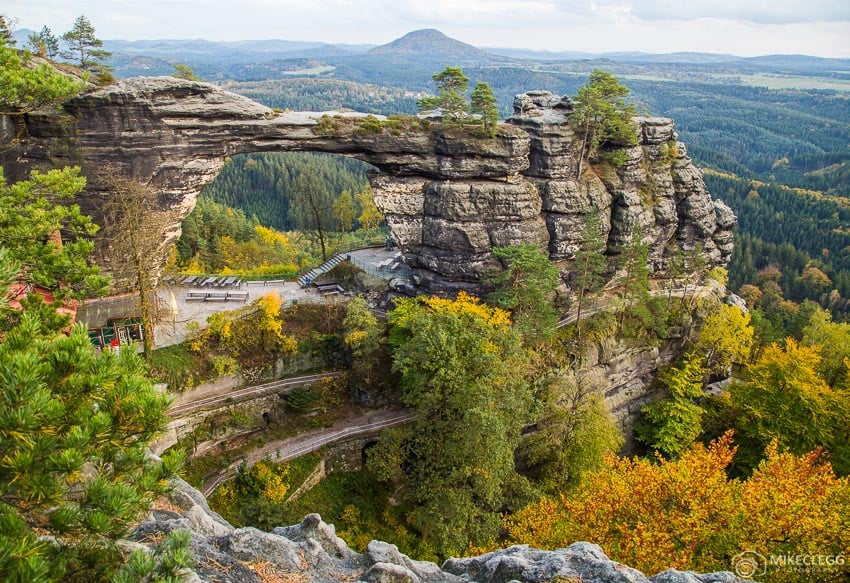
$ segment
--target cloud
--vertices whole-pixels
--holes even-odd
[[[635,17],[644,20],[692,20],[708,18],[748,22],[758,24],[782,24],[816,22],[850,21],[850,3],[845,0],[808,0],[804,2],[797,0],[724,0],[702,1],[672,0],[594,0],[598,6],[626,11]],[[566,6],[575,2],[565,2]]]

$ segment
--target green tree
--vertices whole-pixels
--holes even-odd
[[[341,232],[349,232],[353,230],[354,223],[357,213],[354,199],[349,190],[345,190],[335,199],[332,205],[332,211],[338,227]]]
[[[196,75],[194,71],[187,65],[180,63],[173,64],[174,72],[172,73],[172,77],[183,79],[191,81],[201,81],[200,77]]]
[[[386,346],[386,326],[370,310],[367,301],[358,295],[348,303],[343,324],[344,335],[343,342],[351,355],[351,386],[360,393],[361,400],[370,400],[376,393],[390,389],[395,378],[387,372],[391,366],[390,356]]]
[[[629,245],[624,248],[619,258],[619,264],[622,275],[620,279],[620,292],[622,300],[619,325],[624,330],[627,316],[634,321],[637,328],[642,329],[648,325],[650,317],[649,306],[649,281],[648,246],[644,241],[641,229],[635,226]]]
[[[537,245],[528,242],[518,246],[508,247],[494,247],[493,252],[504,264],[504,269],[492,278],[497,288],[490,296],[491,301],[501,308],[511,311],[512,322],[527,340],[541,340],[551,336],[558,318],[552,299],[559,282],[559,271]]]
[[[811,317],[807,326],[803,330],[801,343],[807,346],[819,347],[821,361],[818,367],[819,375],[833,388],[842,388],[850,391],[850,324],[833,322],[830,313],[825,310],[818,310]]]
[[[54,59],[59,53],[59,40],[46,25],[42,27],[41,31],[32,33],[28,36],[28,44],[37,55],[51,59]]]
[[[576,325],[577,339],[581,342],[582,332],[582,313],[587,301],[595,296],[601,289],[604,284],[604,272],[606,265],[606,259],[604,253],[606,249],[606,243],[602,235],[599,211],[595,208],[586,218],[585,226],[582,230],[582,243],[574,258],[575,284],[578,292]]]
[[[779,448],[800,454],[823,446],[831,455],[831,461],[837,473],[846,475],[850,470],[850,453],[847,440],[847,419],[850,415],[850,399],[846,391],[832,389],[818,373],[821,360],[818,347],[800,346],[794,339],[787,338],[784,347],[774,344],[766,348],[756,362],[748,368],[747,382],[733,384],[727,395],[734,415],[731,420],[739,447],[736,468],[746,474],[758,465],[768,444],[775,439]]]
[[[120,566],[122,555],[116,544],[150,507],[153,498],[167,490],[167,476],[177,467],[179,456],[166,456],[161,464],[148,456],[146,445],[164,428],[168,399],[157,392],[145,374],[145,366],[132,351],[96,353],[83,326],[76,326],[68,336],[45,330],[36,314],[25,312],[16,326],[5,332],[0,347],[0,360],[3,364],[0,392],[0,522],[0,579],[13,582],[74,581],[104,581]]]
[[[701,362],[702,356],[692,352],[685,355],[679,365],[666,367],[658,376],[658,383],[666,390],[666,395],[660,400],[641,408],[642,417],[636,429],[636,439],[671,459],[677,458],[690,447],[702,431],[703,408],[695,401],[703,396],[703,379],[705,372]]]
[[[409,517],[424,540],[434,545],[438,553],[445,555],[461,552],[470,543],[481,544],[498,533],[500,512],[509,500],[508,488],[518,477],[515,472],[513,455],[526,419],[531,396],[524,374],[524,354],[518,334],[512,330],[507,312],[483,305],[461,292],[456,300],[423,297],[399,300],[390,315],[390,341],[393,351],[393,369],[402,375],[403,403],[416,410],[417,416],[395,441],[381,444],[372,450],[377,461],[371,467],[382,466],[385,477],[401,479],[404,498],[415,506]]]
[[[470,113],[480,115],[484,131],[487,135],[491,137],[495,136],[498,119],[498,111],[497,100],[490,85],[482,81],[478,81],[475,86],[470,96]]]
[[[60,102],[78,93],[82,87],[81,83],[56,71],[53,67],[43,64],[33,68],[26,65],[27,54],[22,57],[14,48],[0,46],[0,113],[9,114],[23,114],[51,104]]]
[[[625,99],[629,91],[610,73],[596,69],[590,75],[587,83],[580,87],[574,100],[574,107],[570,118],[572,125],[580,132],[582,143],[576,177],[581,177],[583,163],[594,158],[600,146],[607,142],[629,145],[637,144],[637,132],[633,120],[635,113],[635,105],[627,103]]]
[[[586,371],[558,370],[545,384],[542,414],[534,426],[535,430],[525,435],[518,450],[518,456],[528,468],[534,479],[547,493],[554,494],[576,486],[584,472],[602,469],[605,455],[617,453],[623,442],[616,421],[608,409],[602,394],[605,386],[605,379]]]
[[[8,184],[0,167],[0,245],[9,249],[11,257],[22,265],[22,279],[53,292],[58,299],[87,297],[104,291],[109,280],[89,260],[95,246],[90,238],[98,229],[89,216],[82,214],[78,205],[69,203],[85,187],[85,179],[79,175],[80,168],[67,168],[43,173],[33,170],[29,180]],[[58,232],[67,240],[60,243],[57,239]]]
[[[437,95],[420,99],[418,105],[421,112],[426,113],[441,110],[444,116],[456,121],[461,118],[467,113],[468,107],[466,95],[469,85],[469,79],[463,73],[462,68],[447,66],[442,72],[433,74],[432,78],[436,84]]]
[[[81,69],[97,74],[108,71],[108,67],[102,62],[111,56],[111,52],[102,49],[103,41],[96,37],[94,28],[88,18],[81,15],[74,22],[71,30],[63,34],[62,38],[66,45],[66,49],[61,53],[63,57],[79,65]]]

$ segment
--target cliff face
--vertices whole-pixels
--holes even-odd
[[[662,269],[671,241],[686,249],[701,245],[710,263],[723,265],[729,260],[734,215],[722,202],[712,201],[681,143],[677,142],[671,119],[640,118],[640,145],[624,149],[626,162],[618,168],[606,163],[591,165],[576,179],[579,142],[566,122],[570,101],[542,91],[517,96],[516,113],[493,139],[480,139],[458,130],[436,131],[417,122],[371,129],[361,124],[365,114],[331,112],[323,122],[321,113],[278,113],[255,102],[204,83],[163,77],[129,79],[68,101],[62,107],[19,116],[0,116],[0,160],[10,181],[22,178],[29,170],[80,164],[90,183],[80,205],[97,219],[102,200],[110,194],[101,177],[104,171],[117,171],[152,186],[160,193],[160,206],[170,226],[163,234],[163,246],[179,236],[179,222],[190,212],[202,187],[214,178],[226,157],[239,153],[263,151],[306,151],[331,152],[356,157],[376,166],[381,173],[371,178],[377,201],[421,288],[436,290],[474,286],[481,275],[496,265],[491,247],[531,242],[549,250],[552,260],[568,260],[579,246],[584,217],[593,208],[599,209],[611,254],[631,239],[632,230],[639,226],[651,247],[652,268]]]

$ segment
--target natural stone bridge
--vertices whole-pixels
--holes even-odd
[[[329,152],[357,157],[382,171],[370,178],[376,201],[422,288],[441,289],[474,285],[482,274],[497,265],[491,247],[531,242],[548,249],[552,261],[570,259],[581,242],[581,232],[587,213],[599,209],[610,253],[615,253],[631,240],[633,229],[640,227],[649,246],[652,268],[660,269],[673,246],[688,249],[701,245],[710,263],[725,264],[731,255],[734,215],[724,203],[712,200],[683,145],[677,141],[671,119],[639,118],[639,146],[605,146],[625,151],[625,163],[618,168],[608,163],[592,164],[576,179],[579,143],[567,121],[571,102],[544,91],[517,96],[516,114],[500,127],[496,138],[480,138],[459,129],[445,129],[414,118],[394,124],[363,123],[364,114],[330,112],[324,121],[321,113],[276,112],[257,103],[208,84],[163,77],[128,79],[66,102],[61,109],[48,109],[22,116],[0,116],[0,160],[11,180],[23,178],[30,169],[80,165],[90,182],[81,206],[97,219],[99,206],[110,193],[98,173],[107,167],[158,189],[161,208],[172,226],[163,235],[163,245],[178,237],[180,221],[190,212],[203,185],[213,180],[227,157],[246,152],[298,151]]]

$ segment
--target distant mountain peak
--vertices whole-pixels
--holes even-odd
[[[387,44],[376,47],[368,51],[368,55],[385,56],[416,56],[426,55],[432,57],[445,57],[475,59],[490,59],[492,55],[469,44],[453,39],[436,29],[423,29],[413,31]]]

